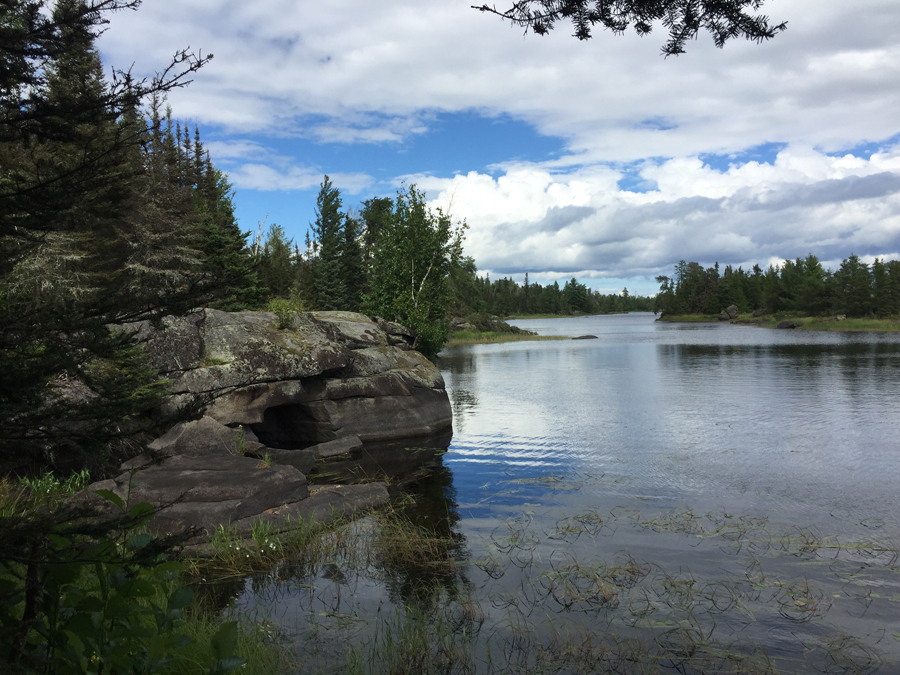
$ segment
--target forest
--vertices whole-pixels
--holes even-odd
[[[800,313],[811,316],[844,315],[852,317],[874,316],[884,317],[900,315],[900,262],[876,258],[870,266],[854,254],[845,259],[836,271],[825,269],[814,254],[770,266],[764,271],[756,264],[749,273],[739,267],[736,271],[729,264],[721,272],[718,264],[704,269],[699,263],[681,261],[676,265],[673,277],[659,276],[660,290],[656,297],[653,310],[665,316],[691,314],[714,315],[733,304],[741,312],[753,312],[759,315],[780,312]]]

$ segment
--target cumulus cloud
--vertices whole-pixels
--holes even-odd
[[[239,3],[226,0],[182,0],[176,10],[168,3],[145,3],[140,12],[119,14],[101,45],[116,63],[132,63],[136,51],[143,55],[138,67],[160,67],[176,49],[189,45],[201,46],[217,56],[189,88],[172,94],[180,114],[243,131],[306,133],[312,123],[327,140],[393,141],[422,131],[417,115],[423,111],[483,110],[486,114],[508,114],[534,124],[541,132],[566,139],[571,153],[560,161],[631,161],[652,156],[670,157],[735,151],[767,141],[784,140],[834,151],[864,140],[885,138],[897,132],[894,112],[900,103],[900,51],[894,27],[900,24],[900,4],[887,0],[859,0],[853,3],[823,3],[819,0],[793,0],[765,5],[767,12],[790,21],[788,31],[764,45],[735,41],[718,51],[706,36],[690,44],[687,55],[663,60],[657,51],[665,33],[660,28],[647,38],[599,33],[591,42],[578,42],[561,29],[546,37],[528,36],[461,3],[384,0],[377,3],[343,0],[326,3],[274,0],[263,3]],[[360,115],[369,115],[366,125],[357,124]]]
[[[789,20],[789,30],[767,43],[732,42],[718,51],[706,35],[688,45],[688,54],[663,60],[658,53],[666,32],[660,27],[647,38],[600,32],[589,42],[574,41],[563,27],[546,37],[530,36],[469,8],[470,2],[435,0],[335,0],[325,3],[279,0],[252,3],[229,0],[183,0],[177,3],[145,3],[140,12],[118,14],[99,45],[111,62],[149,69],[161,67],[176,50],[191,44],[217,56],[190,87],[171,93],[177,114],[220,129],[231,140],[210,145],[215,159],[223,158],[237,187],[263,191],[313,190],[323,173],[301,157],[285,157],[269,150],[282,137],[303,137],[323,144],[395,147],[426,132],[438,113],[471,112],[523,121],[542,134],[562,139],[563,153],[542,164],[515,163],[498,156],[492,167],[449,177],[447,167],[427,167],[421,174],[397,176],[394,184],[416,182],[436,205],[469,222],[468,251],[483,270],[516,275],[541,272],[547,278],[626,278],[667,273],[679,258],[743,265],[812,253],[836,262],[852,251],[865,257],[900,252],[900,151],[885,147],[871,156],[851,149],[897,137],[900,102],[900,4],[893,0],[858,0],[852,3],[815,0],[769,0],[763,8],[775,21]],[[391,188],[360,171],[343,171],[338,160],[326,170],[338,186],[351,191]],[[744,150],[769,144],[783,148],[773,161],[742,161]],[[723,170],[703,162],[708,155],[735,156],[734,166]],[[646,191],[621,189],[620,181]]]
[[[444,206],[453,198],[455,217],[466,219],[470,227],[467,249],[485,270],[519,279],[526,271],[545,279],[650,277],[669,273],[672,263],[680,259],[746,266],[816,253],[821,259],[838,261],[852,252],[869,257],[894,257],[900,246],[900,166],[894,153],[875,154],[868,160],[786,148],[772,164],[753,163],[719,172],[695,158],[675,159],[644,169],[642,176],[655,180],[660,189],[642,194],[618,189],[615,172],[607,168],[585,169],[573,174],[555,173],[542,166],[521,166],[498,178],[474,172],[447,179],[431,204]]]
[[[236,187],[264,191],[285,191],[306,190],[318,187],[322,181],[322,173],[309,167],[290,167],[279,169],[267,164],[245,163],[229,170],[229,179]],[[371,176],[363,173],[336,173],[328,175],[333,185],[350,193],[357,193],[370,186],[374,182]]]

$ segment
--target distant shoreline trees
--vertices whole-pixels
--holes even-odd
[[[763,270],[756,264],[749,272],[727,266],[721,272],[718,263],[705,269],[697,263],[681,261],[676,265],[674,277],[659,276],[660,290],[656,297],[654,311],[667,315],[694,314],[716,314],[730,305],[738,307],[739,311],[763,313],[792,312],[817,316],[835,314],[857,317],[869,315],[883,317],[900,315],[900,261],[887,261],[876,258],[871,267],[854,254],[844,259],[837,271],[824,269],[817,257],[811,253],[805,258],[797,258]]]

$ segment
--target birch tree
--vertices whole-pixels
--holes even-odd
[[[364,298],[364,306],[368,312],[406,325],[417,333],[416,348],[429,356],[434,356],[448,339],[448,327],[447,314],[453,299],[452,292],[448,279],[453,265],[458,264],[462,256],[462,242],[466,226],[464,222],[453,226],[450,218],[440,210],[433,211],[426,205],[423,193],[412,184],[408,189],[398,191],[392,215],[382,226],[371,262],[369,291]]]

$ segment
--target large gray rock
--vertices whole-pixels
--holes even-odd
[[[293,466],[267,464],[256,458],[233,456],[224,453],[173,456],[158,464],[151,464],[138,470],[125,471],[118,477],[90,485],[88,493],[103,489],[112,491],[128,504],[147,503],[161,508],[151,525],[155,531],[168,533],[194,527],[211,532],[221,524],[256,515],[266,510],[305,499],[309,494],[306,477]]]
[[[263,312],[227,312],[204,310],[185,317],[164,320],[161,330],[144,323],[136,326],[154,365],[172,379],[173,407],[206,395],[214,400],[205,414],[224,426],[249,425],[264,443],[284,448],[302,447],[356,433],[362,440],[422,436],[451,426],[452,412],[440,372],[427,358],[409,348],[416,338],[412,332],[397,324],[351,312],[320,312],[299,314],[290,330],[279,329],[275,314]]]
[[[382,488],[354,493],[327,492],[308,505],[307,476],[318,462],[338,460],[341,465],[357,461],[366,444],[437,435],[448,440],[453,415],[443,380],[435,365],[413,349],[416,334],[397,324],[348,312],[322,312],[298,314],[290,329],[280,329],[273,313],[202,310],[183,317],[167,318],[157,325],[145,322],[132,326],[149,354],[151,364],[170,380],[173,394],[168,406],[203,403],[205,408],[202,418],[177,425],[149,445],[150,456],[138,456],[123,464],[121,476],[89,486],[88,494],[106,488],[130,503],[147,502],[160,508],[151,527],[160,532],[173,532],[192,527],[210,533],[222,525],[298,515],[317,517],[330,509],[348,513],[387,498]],[[422,465],[422,458],[405,452],[395,463]]]

